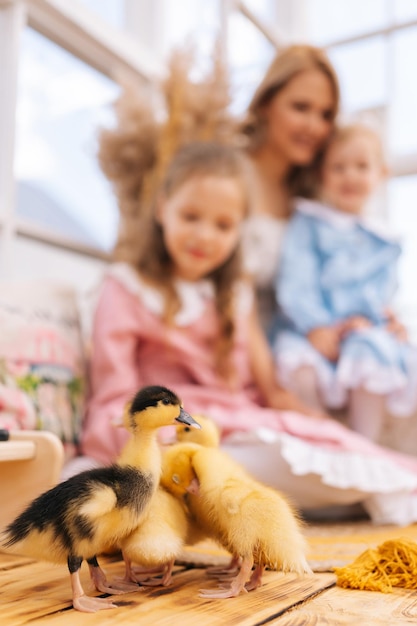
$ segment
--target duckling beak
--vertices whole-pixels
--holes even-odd
[[[200,429],[201,429],[201,426],[192,418],[190,414],[188,414],[181,406],[179,416],[175,418],[177,422],[183,423],[195,428]]]
[[[199,495],[200,493],[200,484],[197,478],[193,478],[191,482],[187,488],[186,489],[187,492],[194,495]]]

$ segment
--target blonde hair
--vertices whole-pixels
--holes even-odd
[[[242,126],[243,135],[247,138],[249,151],[254,149],[262,143],[265,130],[262,110],[295,76],[307,70],[318,69],[328,78],[333,92],[333,105],[330,115],[330,121],[334,121],[338,112],[340,96],[338,79],[335,71],[326,54],[322,49],[308,45],[292,45],[278,52],[270,65],[262,81],[256,90],[248,108],[248,115]],[[290,190],[294,194],[309,196],[314,195],[316,183],[317,164],[320,160],[321,150],[309,166],[305,167],[296,166],[291,169],[287,180]]]
[[[216,176],[235,179],[244,191],[243,197],[247,197],[245,178],[245,164],[242,155],[232,147],[212,142],[193,142],[181,149],[171,161],[161,186],[162,202],[164,197],[170,197],[181,186],[193,177]],[[150,206],[147,210],[143,210],[136,243],[136,258],[130,260],[142,277],[157,286],[165,296],[165,321],[170,325],[181,304],[173,283],[172,266],[171,259],[165,245],[162,228],[156,218],[156,206]],[[240,242],[227,260],[208,276],[214,282],[216,307],[219,317],[219,335],[215,350],[215,364],[218,372],[228,378],[232,378],[233,370],[229,359],[234,340],[235,327],[234,316],[233,286],[242,274],[241,253]]]
[[[326,144],[326,149],[323,155],[322,162],[323,162],[330,147],[336,144],[344,143],[356,136],[364,136],[369,138],[375,146],[375,152],[383,171],[387,171],[387,167],[384,148],[380,134],[372,127],[364,123],[358,122],[335,127],[330,135]]]

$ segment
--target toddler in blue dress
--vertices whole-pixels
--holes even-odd
[[[291,387],[291,379],[303,369],[313,373],[318,402],[329,408],[347,407],[351,427],[374,440],[379,438],[385,409],[398,418],[411,415],[417,404],[417,350],[407,342],[405,330],[392,313],[390,307],[397,284],[397,263],[402,247],[386,226],[374,223],[364,215],[364,207],[384,178],[385,168],[380,139],[369,127],[352,125],[335,130],[322,161],[320,201],[298,200],[285,236],[276,287],[279,310],[273,343],[275,357],[282,382]]]

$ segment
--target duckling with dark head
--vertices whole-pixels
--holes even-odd
[[[86,612],[116,607],[111,600],[86,596],[81,585],[79,573],[83,559],[87,561],[94,584],[99,592],[114,594],[123,593],[137,589],[137,585],[120,582],[108,582],[103,571],[99,566],[96,555],[110,545],[119,545],[121,540],[139,527],[158,485],[161,471],[161,455],[156,435],[160,427],[178,423],[182,423],[201,428],[190,415],[184,411],[176,394],[162,386],[150,386],[141,388],[125,409],[123,421],[132,434],[117,462],[110,466],[86,471],[72,477],[40,495],[4,530],[1,543],[15,552],[41,559],[59,563],[66,562],[71,576],[72,600],[75,609]]]

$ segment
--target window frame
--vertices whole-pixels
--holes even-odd
[[[13,167],[15,151],[16,129],[17,86],[21,35],[25,27],[29,26],[78,58],[116,82],[127,79],[153,84],[162,77],[164,69],[163,64],[151,50],[123,31],[114,28],[94,13],[75,0],[70,3],[65,0],[0,0],[0,58],[4,69],[0,74],[0,134],[4,139],[0,148],[0,277],[6,277],[10,274],[14,260],[13,242],[16,237],[24,237],[89,257],[108,260],[110,255],[94,247],[89,247],[50,232],[30,221],[19,218],[16,214],[16,182]]]
[[[164,7],[164,0],[154,0],[144,25],[142,6],[139,19],[136,0],[124,0],[129,23],[127,30],[122,31],[113,27],[89,9],[76,0],[70,3],[66,0],[0,0],[0,60],[4,69],[0,75],[0,134],[4,139],[0,148],[0,274],[7,274],[13,261],[13,239],[19,236],[33,239],[87,256],[103,259],[109,258],[108,254],[54,234],[16,216],[15,211],[15,200],[16,192],[13,168],[16,134],[15,130],[20,37],[24,27],[29,26],[103,74],[118,83],[126,77],[154,84],[164,75],[164,65],[159,54],[157,37],[152,49],[139,41],[141,33],[157,32],[159,16]],[[281,30],[266,24],[249,9],[243,0],[222,0],[220,37],[226,50],[228,16],[234,11],[241,13],[268,41],[278,48],[292,40],[308,40],[307,26],[303,20],[303,11],[306,0],[291,0],[290,4],[277,5],[281,22]],[[391,21],[386,27],[374,29],[354,36],[331,41],[323,47],[329,51],[336,46],[344,45],[379,35],[388,37],[401,29],[417,26],[417,18],[397,23],[391,15]],[[403,156],[395,155],[391,164],[391,173],[393,177],[417,174],[417,152]],[[388,62],[386,69],[388,86],[393,69]],[[384,107],[385,112],[389,107],[389,100]],[[289,36],[283,37],[284,27]]]

